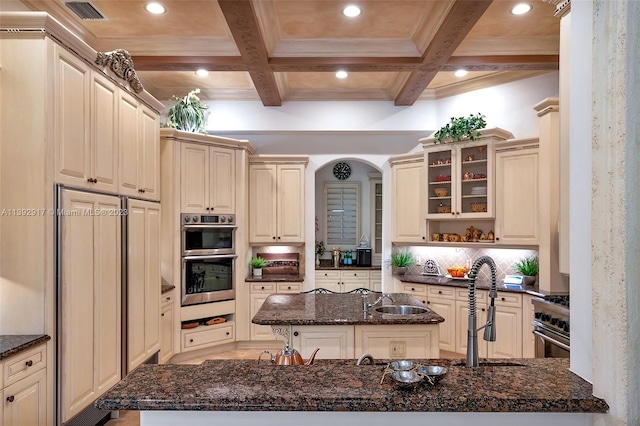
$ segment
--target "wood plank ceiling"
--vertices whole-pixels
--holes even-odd
[[[74,31],[96,50],[105,51],[124,48],[132,54],[135,66],[147,90],[158,99],[167,100],[174,94],[182,96],[195,87],[201,88],[202,99],[260,99],[265,106],[279,106],[290,100],[393,100],[397,106],[408,106],[420,99],[437,98],[547,72],[558,70],[559,20],[553,16],[554,5],[538,0],[529,3],[534,7],[529,14],[520,16],[511,15],[509,11],[516,1],[509,0],[360,0],[351,2],[363,10],[360,18],[346,18],[340,13],[347,2],[336,0],[160,0],[168,12],[155,17],[144,11],[145,0],[112,1],[94,0],[90,3],[105,16],[107,20],[81,20],[66,7],[63,0],[22,0],[29,9],[47,11]],[[333,74],[338,70],[346,70],[350,76],[344,81],[337,81]],[[195,76],[195,69],[207,69],[211,74],[202,79]],[[457,69],[465,69],[470,73],[461,79],[452,76]]]

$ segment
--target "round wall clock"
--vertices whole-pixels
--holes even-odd
[[[350,177],[351,172],[351,168],[348,164],[343,162],[336,163],[333,169],[333,173],[336,178],[340,180],[345,180]]]

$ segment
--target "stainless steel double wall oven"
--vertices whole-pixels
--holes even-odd
[[[234,215],[213,215],[181,214],[182,275],[181,292],[181,302],[183,306],[227,300],[235,299],[234,278],[234,266],[237,257],[235,251],[235,238],[236,224]]]

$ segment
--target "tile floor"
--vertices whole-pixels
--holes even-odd
[[[195,358],[181,362],[179,364],[199,364],[206,360],[213,359],[257,359],[261,351],[258,349],[248,349],[246,350],[236,350],[214,354],[204,357]],[[113,419],[107,422],[105,426],[139,426],[139,411],[120,411],[118,419]],[[440,354],[441,358],[463,358],[464,356],[459,354],[445,351],[441,351]]]

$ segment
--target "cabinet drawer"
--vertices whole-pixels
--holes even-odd
[[[433,297],[447,299],[455,300],[455,288],[451,287],[439,286],[427,286],[428,295],[428,299]]]
[[[3,372],[4,386],[7,386],[45,367],[46,367],[46,345],[41,345],[5,360]]]
[[[302,283],[300,282],[292,282],[288,283],[277,283],[277,292],[280,293],[299,293],[302,289]]]
[[[206,329],[187,332],[183,331],[183,338],[182,345],[185,350],[190,350],[234,341],[234,332],[235,330],[234,323],[226,323],[219,325],[207,326]]]
[[[316,280],[321,279],[329,279],[327,278],[335,279],[339,279],[340,277],[340,271],[336,270],[324,270],[322,271],[317,271],[315,272],[315,276]]]
[[[363,278],[368,279],[369,277],[369,272],[371,272],[366,270],[364,271],[342,271],[340,272],[341,276],[342,279],[359,278]]]
[[[161,295],[161,306],[164,307],[164,306],[172,304],[174,300],[175,296],[173,291],[171,291],[165,293]]]
[[[498,292],[496,299],[496,305],[500,306],[520,308],[522,307],[522,296],[521,294],[505,292]]]
[[[380,279],[382,276],[382,272],[378,270],[376,271],[370,271],[370,277],[373,279]]]
[[[427,295],[427,289],[425,285],[415,284],[411,284],[403,283],[401,287],[402,291],[403,292],[410,293],[414,294]]]
[[[252,283],[251,286],[251,293],[275,293],[276,291],[276,283],[274,282],[267,282],[263,283]]]
[[[486,303],[488,299],[488,291],[486,290],[477,290],[476,288],[476,302],[479,303]],[[469,289],[466,288],[462,289],[457,289],[456,292],[456,300],[461,300],[463,301],[468,300],[468,290]]]

